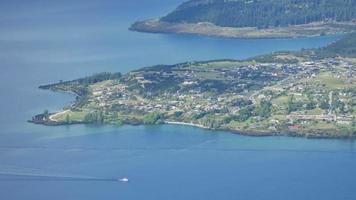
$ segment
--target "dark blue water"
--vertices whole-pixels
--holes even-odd
[[[302,39],[266,40],[237,40],[200,37],[135,33],[127,30],[130,24],[136,20],[158,16],[168,12],[182,1],[147,0],[77,1],[14,0],[0,2],[0,111],[0,199],[60,200],[67,199],[127,199],[170,200],[191,199],[213,200],[220,199],[269,200],[302,199],[349,200],[356,199],[354,186],[356,164],[354,142],[346,140],[310,140],[299,138],[273,137],[260,138],[239,136],[224,132],[214,132],[191,127],[171,126],[140,126],[136,127],[92,126],[47,127],[28,124],[25,120],[47,108],[54,112],[74,99],[69,94],[57,94],[36,89],[38,85],[61,80],[71,79],[103,71],[126,71],[153,64],[170,64],[191,60],[201,60],[227,58],[243,58],[280,50],[293,50],[323,46],[336,40],[337,36]],[[121,177],[128,177],[130,181],[127,185],[112,180]]]

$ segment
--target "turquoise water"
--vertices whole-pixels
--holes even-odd
[[[76,78],[102,71],[126,71],[153,64],[172,64],[185,61],[230,58],[239,59],[280,50],[294,50],[323,46],[336,40],[339,36],[333,36],[302,39],[258,40],[237,40],[202,37],[135,33],[127,30],[128,26],[136,20],[158,16],[174,8],[180,1],[147,0],[115,1],[22,1],[17,0],[9,2],[0,2],[0,93],[0,199],[28,199],[32,200],[55,199],[150,199],[154,200],[167,199],[177,200],[184,199],[244,199],[248,200],[267,199],[310,199],[351,200],[356,198],[353,183],[356,166],[354,140],[309,140],[300,138],[272,137],[257,138],[204,130],[192,127],[172,126],[125,126],[121,127],[107,126],[80,126],[46,127],[26,123],[27,119],[47,108],[54,112],[74,100],[71,95],[38,90],[37,85],[56,81]],[[131,181],[127,184],[111,181],[120,177],[128,177]]]

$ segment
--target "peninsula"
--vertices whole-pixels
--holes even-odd
[[[243,134],[258,136],[275,135],[282,135],[327,138],[344,138],[355,137],[356,87],[355,81],[356,63],[356,34],[352,34],[325,48],[292,52],[280,52],[243,60],[220,60],[201,62],[189,62],[172,65],[159,65],[147,67],[124,74],[116,73],[103,73],[80,79],[41,86],[40,89],[49,89],[55,91],[73,92],[77,95],[75,103],[58,113],[51,113],[47,111],[34,117],[31,122],[48,125],[60,125],[81,123],[90,124],[130,124],[134,125],[147,124],[174,124],[191,125],[216,130],[227,130]]]
[[[336,0],[322,0],[318,1],[312,0],[295,1],[289,0],[231,0],[227,1],[221,0],[191,0],[182,4],[176,9],[164,17],[140,21],[133,24],[129,30],[144,32],[157,33],[192,34],[210,36],[234,38],[285,38],[308,37],[340,33],[348,33],[356,29],[356,4],[354,1]]]

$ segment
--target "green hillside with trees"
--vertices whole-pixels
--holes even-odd
[[[320,54],[325,57],[336,56],[352,57],[356,57],[356,33],[353,33],[346,36],[340,40],[334,43],[333,43],[326,47],[319,50]]]
[[[273,27],[283,27],[291,25],[297,25],[315,22],[335,21],[340,22],[351,21],[356,19],[356,0],[191,0],[181,5],[175,10],[160,20],[164,22],[176,23],[185,22],[191,23],[204,22],[209,22],[219,26],[228,27],[256,27],[260,28]]]

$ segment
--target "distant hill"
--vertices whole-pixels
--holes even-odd
[[[351,21],[356,19],[356,0],[191,0],[180,5],[177,9],[159,20],[163,22],[174,23],[188,23],[209,22],[221,27],[256,27],[260,28],[275,27],[283,27],[291,25],[298,25],[316,22],[322,22],[329,21],[342,22]]]
[[[356,57],[356,33],[352,33],[339,40],[332,44],[319,50],[320,55],[324,57],[336,56],[351,57]]]

